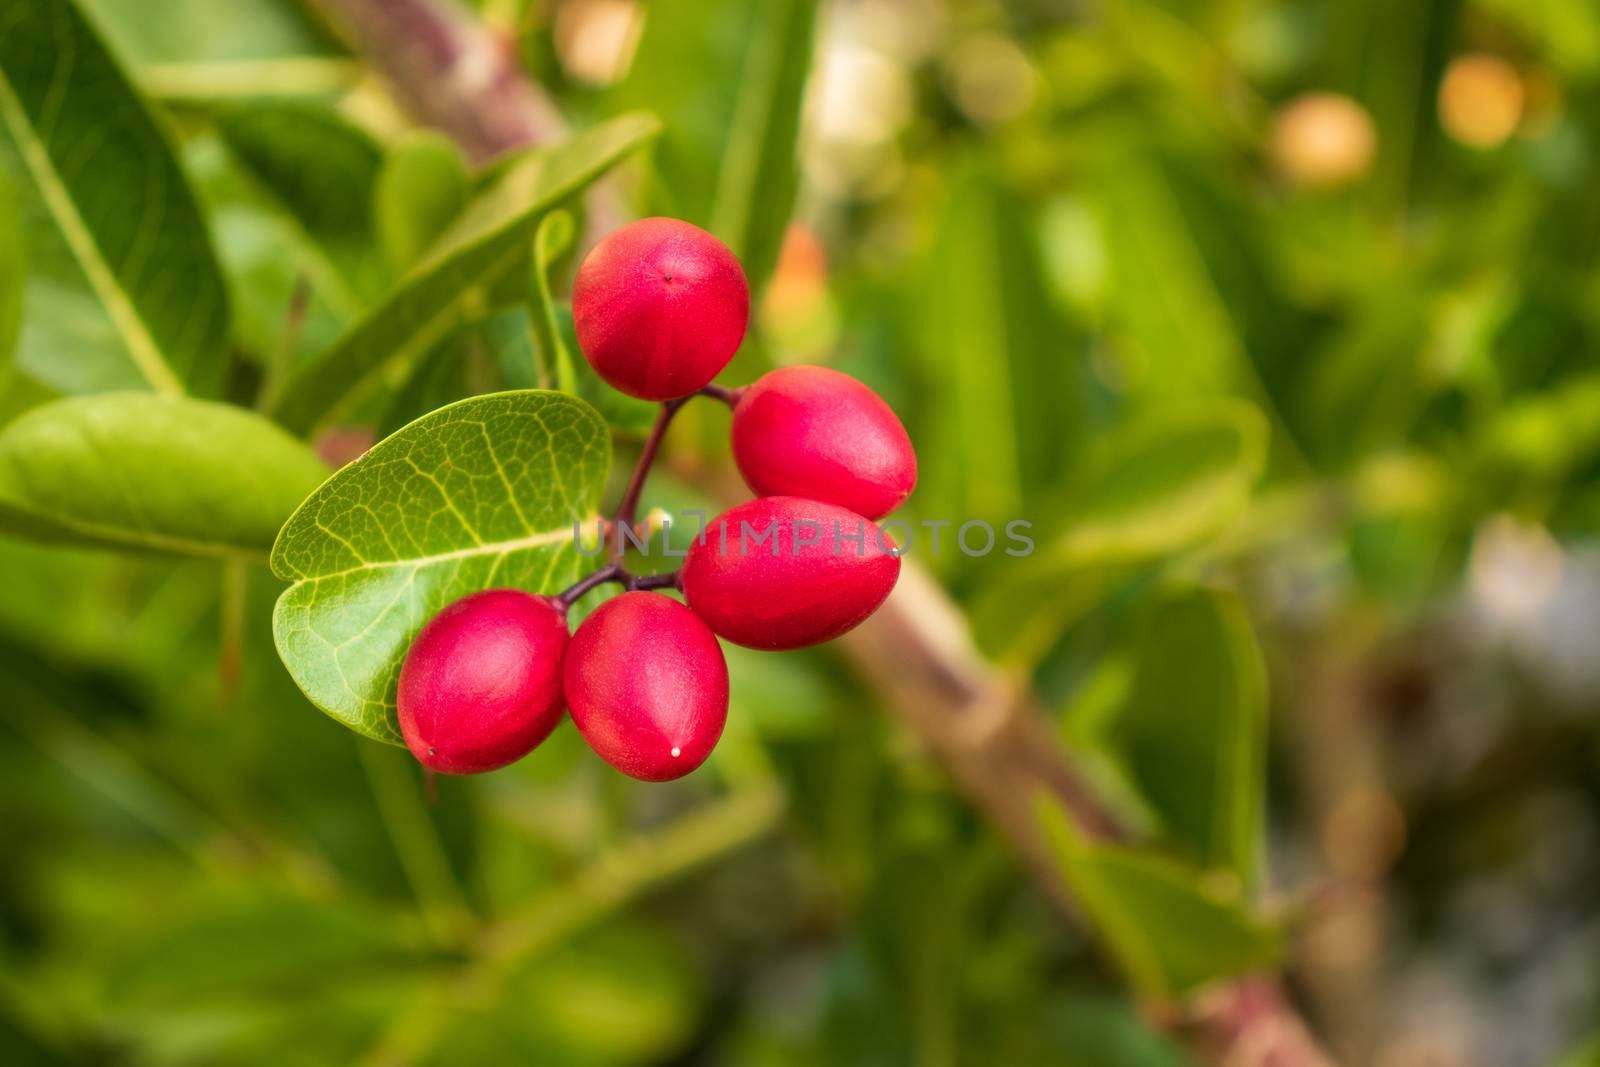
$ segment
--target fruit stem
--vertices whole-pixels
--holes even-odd
[[[708,384],[700,390],[698,394],[716,399],[727,405],[730,409],[736,406],[744,393],[747,387],[741,386],[732,389],[714,384]]]
[[[619,564],[611,563],[597,570],[560,593],[555,598],[563,609],[569,607],[589,591],[607,582],[624,580],[625,571]]]
[[[617,582],[629,591],[640,591],[679,587],[681,573],[677,571],[653,575],[636,576],[620,565],[612,563],[602,567],[555,596],[555,600],[564,611],[584,595],[598,586],[611,582]]]
[[[671,420],[688,399],[687,397],[661,402],[660,412],[635,466],[612,523],[612,540],[609,553],[610,561],[619,568],[625,551],[624,528],[632,526],[635,521],[639,499],[644,485]]]
[[[633,577],[627,577],[624,581],[625,588],[631,591],[638,591],[668,588],[681,588],[681,571],[675,570],[671,572],[653,575]]]

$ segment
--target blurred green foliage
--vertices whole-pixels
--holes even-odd
[[[1600,1009],[1600,671],[1600,431],[1600,9],[1588,0],[477,0],[473,6],[578,130],[575,141],[474,172],[442,134],[414,126],[320,3],[295,0],[8,0],[0,9],[0,589],[0,1063],[429,1063],[1181,1066],[1192,1056],[1146,1009],[1244,970],[1281,965],[1341,1063],[1539,1065],[1590,1063]],[[576,352],[564,293],[595,212],[579,191],[603,175],[604,194],[637,214],[676,214],[716,230],[745,259],[757,297],[751,337],[723,380],[735,385],[780,362],[828,362],[877,388],[905,418],[921,457],[912,554],[953,594],[984,653],[1036,691],[1062,744],[1138,836],[1127,846],[1089,843],[1051,809],[1039,815],[1089,923],[1075,925],[834,649],[773,657],[729,649],[734,699],[727,736],[707,769],[673,786],[638,786],[603,768],[568,728],[519,765],[480,779],[422,782],[406,753],[345,731],[303,697],[275,655],[269,619],[283,586],[260,566],[36,544],[20,504],[46,498],[136,544],[139,531],[237,528],[258,553],[306,485],[304,448],[241,407],[208,443],[262,485],[232,514],[214,462],[187,467],[158,419],[139,419],[144,443],[89,460],[22,444],[84,394],[181,387],[266,411],[336,454],[328,428],[387,434],[449,401],[501,389],[553,385],[594,402],[627,458],[653,413],[600,388]],[[726,469],[725,412],[691,405],[645,505],[709,508]],[[1032,555],[962,553],[959,526],[1028,521]],[[154,398],[96,400],[132,419]]]

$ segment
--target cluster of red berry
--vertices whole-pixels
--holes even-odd
[[[710,386],[743,341],[749,313],[749,287],[737,258],[710,234],[680,220],[657,218],[626,225],[596,246],[580,267],[572,300],[582,354],[605,381],[626,394],[664,404],[663,423],[685,398],[704,391],[731,404],[733,457],[757,497],[707,524],[677,574],[664,580],[632,580],[617,563],[556,597],[496,588],[463,598],[444,609],[423,628],[408,652],[398,684],[399,723],[409,748],[426,767],[450,774],[478,773],[507,765],[529,752],[556,728],[566,707],[589,746],[613,767],[636,778],[662,782],[688,773],[705,761],[721,735],[728,709],[728,671],[717,637],[760,650],[793,649],[829,640],[860,624],[884,602],[899,576],[900,560],[874,523],[904,502],[917,482],[915,451],[900,421],[882,399],[856,379],[824,367],[777,369],[742,390]],[[595,608],[569,639],[567,615],[571,602],[604,576],[630,589]],[[652,590],[669,582],[681,590],[688,605]],[[653,457],[646,452],[635,485]]]

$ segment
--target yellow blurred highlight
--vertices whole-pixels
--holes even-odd
[[[631,64],[643,28],[643,13],[635,0],[568,0],[556,10],[553,29],[555,47],[565,72],[576,81],[596,87],[613,84],[624,76]]]
[[[1500,145],[1516,131],[1524,112],[1526,92],[1522,78],[1512,66],[1499,56],[1483,53],[1459,56],[1449,64],[1440,86],[1438,106],[1441,125],[1453,139],[1474,148],[1491,149]]]
[[[1009,37],[997,34],[981,34],[958,43],[944,61],[944,78],[946,89],[957,106],[969,119],[981,126],[997,125],[1017,117],[1027,111],[1037,96],[1037,76],[1031,63],[1019,45]]]
[[[1270,152],[1277,169],[1295,184],[1310,187],[1331,187],[1350,183],[1369,172],[1376,152],[1377,134],[1372,118],[1360,104],[1344,95],[1326,92],[1317,92],[1300,96],[1286,104],[1277,114],[1272,132]]]

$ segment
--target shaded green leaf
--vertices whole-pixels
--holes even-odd
[[[64,399],[30,410],[0,431],[0,528],[36,539],[203,556],[262,556],[268,551],[283,521],[328,472],[308,448],[260,415],[221,403],[143,393],[110,393]]]
[[[457,217],[470,198],[472,185],[466,159],[454,141],[436,131],[425,129],[410,132],[391,145],[384,156],[373,195],[374,223],[382,249],[391,267],[399,273],[416,263]]]
[[[281,101],[255,103],[229,111],[218,129],[229,151],[271,201],[292,220],[316,270],[315,282],[334,307],[347,317],[354,317],[383,291],[388,273],[378,249],[372,221],[374,190],[383,156],[379,145],[367,134],[328,108]]]
[[[606,425],[589,405],[563,394],[527,390],[467,399],[431,413],[385,439],[318,489],[287,522],[272,553],[273,572],[294,584],[278,599],[273,630],[280,655],[302,690],[325,712],[363,735],[399,744],[394,717],[394,688],[405,651],[425,620],[458,597],[499,585],[551,592],[574,579],[581,560],[573,540],[573,524],[593,517],[611,460]]]
[[[1266,680],[1261,655],[1243,605],[1236,595],[1221,590],[1195,589],[1161,603],[1138,645],[1134,691],[1111,730],[1132,776],[1184,853],[1202,866],[1227,868],[1247,886],[1253,882],[1260,858],[1265,787]]]
[[[389,297],[333,347],[312,360],[270,400],[270,411],[287,426],[299,432],[309,430],[347,401],[352,393],[381,373],[407,371],[419,357],[488,301],[488,286],[525,260],[532,232],[542,214],[582,188],[656,134],[660,125],[649,115],[631,113],[549,148],[537,150],[509,165],[490,189],[471,203],[434,250]]]
[[[1048,800],[1041,800],[1038,817],[1064,880],[1115,958],[1142,995],[1174,999],[1215,981],[1272,965],[1279,951],[1278,933],[1249,914],[1234,894],[1209,886],[1198,871],[1160,855],[1134,848],[1092,842],[1083,837],[1061,810]]]
[[[525,308],[507,307],[454,331],[423,358],[414,374],[390,396],[377,423],[378,434],[382,438],[441,406],[464,398],[503,390],[538,388],[534,368],[534,353],[528,334],[528,320]]]
[[[158,391],[212,393],[218,388],[226,341],[228,312],[224,285],[201,214],[162,130],[83,15],[67,0],[11,0],[0,14],[0,113],[44,202],[122,338],[128,355],[143,381]]]

